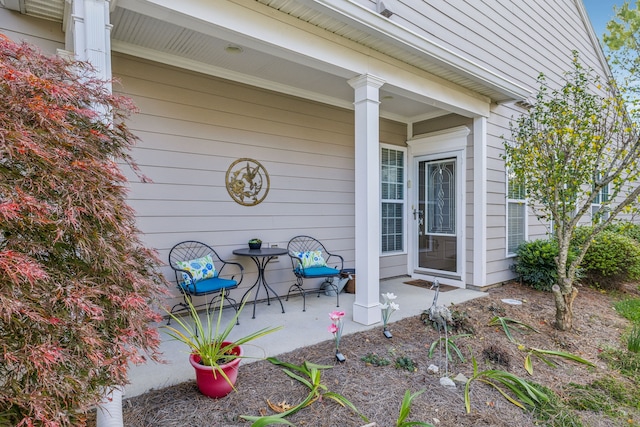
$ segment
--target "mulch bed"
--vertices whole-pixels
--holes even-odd
[[[380,426],[395,426],[401,401],[405,391],[427,390],[413,402],[409,420],[428,422],[438,426],[508,427],[531,426],[535,424],[534,416],[509,403],[490,387],[474,381],[471,388],[472,409],[470,415],[465,412],[463,393],[464,384],[459,384],[455,390],[444,389],[438,382],[445,368],[442,352],[436,350],[432,358],[428,356],[429,345],[441,336],[433,327],[424,324],[419,315],[391,323],[392,339],[385,338],[379,328],[342,337],[341,350],[348,360],[343,363],[335,362],[332,340],[280,355],[280,360],[296,364],[306,361],[333,366],[322,371],[322,382],[328,390],[344,395],[372,422]],[[629,324],[612,310],[611,297],[592,289],[582,288],[574,306],[574,331],[560,332],[552,327],[555,310],[551,294],[539,292],[510,282],[504,286],[490,290],[488,296],[449,308],[463,313],[475,330],[475,336],[455,341],[467,360],[463,364],[455,358],[448,366],[450,377],[462,373],[468,377],[472,375],[471,355],[478,360],[480,370],[493,368],[503,369],[546,386],[561,394],[563,385],[571,381],[586,384],[594,378],[612,374],[598,358],[599,351],[606,346],[620,346],[620,335]],[[263,360],[241,366],[236,392],[217,400],[204,397],[198,391],[194,380],[174,386],[154,391],[123,401],[125,426],[250,426],[239,415],[273,414],[266,402],[295,404],[306,398],[307,390],[303,385],[284,374],[281,368]],[[535,327],[540,333],[513,332],[516,338],[527,346],[571,352],[598,364],[596,369],[559,359],[556,369],[534,360],[534,374],[531,378],[523,369],[523,353],[507,339],[501,328],[486,325],[496,315],[511,317]],[[286,419],[298,426],[337,427],[361,426],[367,423],[351,411],[326,398],[316,402]],[[483,358],[483,352],[490,346],[501,349],[508,359],[503,367]],[[391,361],[389,366],[371,366],[360,359],[372,352]],[[393,366],[397,357],[410,358],[418,368],[413,373]],[[585,413],[586,425],[618,425],[596,414]],[[440,374],[430,374],[426,370],[431,363],[440,367]],[[517,306],[504,303],[502,299],[518,299],[524,303]],[[627,287],[637,297],[637,285]]]

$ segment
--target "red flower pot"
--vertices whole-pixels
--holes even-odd
[[[219,367],[227,376],[231,383],[231,385],[227,380],[220,372],[214,370],[211,366],[207,366],[200,363],[201,359],[199,355],[195,354],[191,354],[189,358],[191,365],[195,368],[197,385],[201,393],[212,398],[220,398],[229,394],[233,389],[232,385],[236,382],[238,370],[241,359],[237,358],[225,364],[219,365]],[[242,350],[240,346],[232,348],[232,353],[238,356],[242,356]],[[223,345],[231,344],[228,342],[223,342]]]

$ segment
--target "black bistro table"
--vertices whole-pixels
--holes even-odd
[[[283,304],[279,296],[268,284],[265,277],[265,270],[268,263],[278,256],[288,254],[287,250],[283,248],[266,248],[256,249],[243,248],[239,249],[233,250],[233,254],[240,256],[250,257],[254,262],[258,269],[258,276],[255,283],[246,291],[242,298],[243,302],[245,298],[254,288],[257,288],[254,296],[253,319],[255,318],[256,303],[260,289],[260,284],[265,289],[267,296],[267,302],[270,306],[270,291],[278,300],[282,309],[282,313],[285,313]]]

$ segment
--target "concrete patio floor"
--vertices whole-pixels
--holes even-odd
[[[331,311],[340,310],[346,313],[343,332],[343,336],[372,328],[382,328],[382,323],[367,326],[354,322],[351,316],[355,295],[342,292],[340,296],[340,307],[336,308],[336,297],[322,294],[318,297],[314,294],[307,295],[306,312],[302,311],[302,296],[297,296],[283,302],[285,313],[281,312],[280,304],[272,299],[270,306],[266,301],[258,301],[256,308],[256,318],[252,320],[253,302],[247,303],[239,318],[240,324],[233,329],[230,338],[239,337],[265,327],[284,326],[281,330],[258,339],[243,347],[247,359],[243,359],[242,364],[289,352],[296,349],[332,339],[332,335],[327,330],[331,322],[328,315]],[[132,366],[129,371],[130,384],[124,388],[124,398],[130,398],[144,393],[152,389],[159,389],[196,378],[195,373],[188,360],[188,349],[184,344],[175,341],[166,335],[166,330],[159,328],[163,339],[160,349],[167,364],[159,364],[151,361],[143,365]],[[400,309],[391,316],[390,323],[409,317],[418,315],[431,306],[435,292],[425,288],[404,284],[410,277],[402,277],[380,281],[380,293],[392,292],[396,294]],[[457,304],[486,295],[486,293],[467,289],[457,289],[439,293],[438,304],[448,306],[452,303]],[[234,316],[234,310],[226,309],[223,313],[223,326]]]

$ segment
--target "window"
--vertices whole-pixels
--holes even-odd
[[[609,191],[608,184],[600,189],[593,201],[591,207],[592,222],[597,223],[600,219],[605,220],[608,218],[608,214],[607,207],[604,207],[604,211],[600,214],[597,213],[602,209],[604,204],[609,201]],[[600,178],[599,173],[595,180]],[[595,190],[595,183],[593,187],[594,192]]]
[[[525,190],[523,183],[519,182],[511,172],[507,170],[507,255],[515,255],[518,246],[526,240],[526,220],[527,210]]]
[[[387,147],[382,147],[381,152],[381,250],[383,254],[404,251],[405,239],[405,161],[405,151],[400,149]]]

